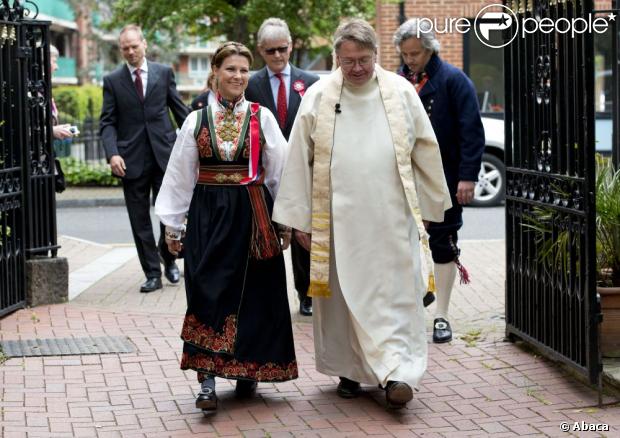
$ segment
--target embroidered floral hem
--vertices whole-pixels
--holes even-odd
[[[216,352],[234,353],[234,344],[237,332],[237,326],[236,315],[229,315],[226,319],[221,333],[216,332],[213,328],[201,323],[195,315],[191,314],[187,314],[185,318],[181,334],[181,338],[185,341],[196,346]]]
[[[247,379],[262,382],[282,382],[298,378],[298,370],[296,361],[294,360],[287,365],[279,365],[271,362],[263,364],[252,362],[245,362],[219,355],[202,354],[202,353],[192,355],[184,353],[181,360],[181,369],[185,370],[192,369],[198,372],[228,379]]]

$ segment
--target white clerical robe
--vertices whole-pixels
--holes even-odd
[[[385,385],[389,380],[403,381],[416,388],[427,366],[427,349],[422,298],[425,291],[421,268],[418,226],[405,188],[415,186],[422,218],[439,222],[443,221],[443,211],[451,206],[437,144],[430,122],[412,86],[402,79],[377,67],[384,89],[380,88],[377,76],[359,88],[345,82],[340,95],[340,113],[336,114],[334,127],[316,125],[317,112],[326,87],[322,80],[309,89],[303,100],[289,142],[289,155],[274,208],[273,220],[306,232],[311,232],[313,143],[317,130],[333,129],[329,189],[331,200],[331,231],[329,265],[329,287],[332,297],[313,299],[316,370],[326,374],[344,377],[364,383]],[[404,107],[405,120],[391,126],[387,112],[395,102]],[[397,147],[393,138],[405,139],[406,147]],[[341,72],[326,80],[341,80]],[[409,167],[403,171],[403,161]],[[391,95],[387,100],[382,94]]]

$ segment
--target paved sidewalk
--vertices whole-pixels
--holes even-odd
[[[380,437],[539,436],[568,436],[560,428],[561,422],[610,425],[607,432],[571,432],[570,436],[620,436],[620,408],[615,398],[605,396],[603,409],[596,408],[596,393],[550,362],[503,341],[503,241],[463,241],[463,260],[472,275],[472,285],[455,288],[451,309],[456,340],[447,345],[429,344],[429,368],[418,392],[405,410],[386,411],[383,391],[368,386],[359,400],[342,400],[335,394],[336,380],[314,371],[312,329],[309,318],[296,318],[294,330],[301,378],[282,384],[260,384],[256,398],[244,401],[235,400],[232,383],[218,378],[219,411],[207,417],[193,407],[197,386],[194,373],[179,371],[180,332],[185,303],[184,287],[166,284],[162,291],[143,295],[136,290],[143,280],[136,256],[89,287],[70,303],[18,311],[0,320],[0,339],[101,336],[127,336],[136,347],[136,353],[11,359],[0,366],[0,437],[204,437],[227,436],[264,437],[358,437],[371,435]],[[92,265],[118,248],[63,238],[61,254],[69,258],[71,274]]]
[[[56,203],[58,208],[92,207],[105,206],[124,206],[125,204],[122,187],[69,187],[63,192],[56,195]]]

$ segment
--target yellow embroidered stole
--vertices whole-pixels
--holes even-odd
[[[312,212],[311,227],[312,237],[310,258],[311,262],[309,296],[316,297],[330,297],[329,279],[331,229],[331,189],[330,172],[336,115],[335,108],[340,99],[343,83],[342,71],[339,69],[323,80],[327,82],[320,99],[315,128],[313,132],[314,147],[312,189]],[[403,105],[393,83],[381,67],[376,66],[376,70],[380,91],[386,112],[397,159],[399,173],[404,187],[407,200],[417,225],[421,238],[428,248],[427,234],[423,225],[413,175],[408,176],[411,169],[411,150]],[[423,252],[428,264],[430,253],[425,249]]]

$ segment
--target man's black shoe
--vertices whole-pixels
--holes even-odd
[[[405,406],[413,397],[413,392],[411,387],[407,384],[403,382],[397,381],[389,381],[385,388],[386,394],[386,400],[389,408],[395,409],[399,409]]]
[[[340,381],[337,388],[337,394],[341,397],[346,399],[355,398],[359,396],[360,388],[360,383],[340,376]]]
[[[218,401],[215,390],[210,388],[202,388],[198,395],[196,399],[195,407],[201,409],[204,411],[212,411],[217,409],[217,405]]]
[[[243,380],[239,379],[236,383],[235,392],[237,397],[244,398],[252,396],[255,392],[257,387],[257,381]]]
[[[304,316],[312,316],[312,298],[310,297],[305,297],[301,299],[300,300],[300,308],[299,313]]]
[[[161,279],[157,277],[152,277],[154,278],[147,278],[147,281],[141,285],[140,292],[144,293],[148,293],[162,288],[162,284]]]
[[[434,320],[433,337],[433,343],[444,343],[452,341],[452,331],[449,323],[446,319],[442,318],[437,318]]]
[[[172,263],[166,266],[165,265],[164,274],[168,281],[174,284],[178,283],[180,279],[180,272],[178,267],[176,263],[172,261]]]

